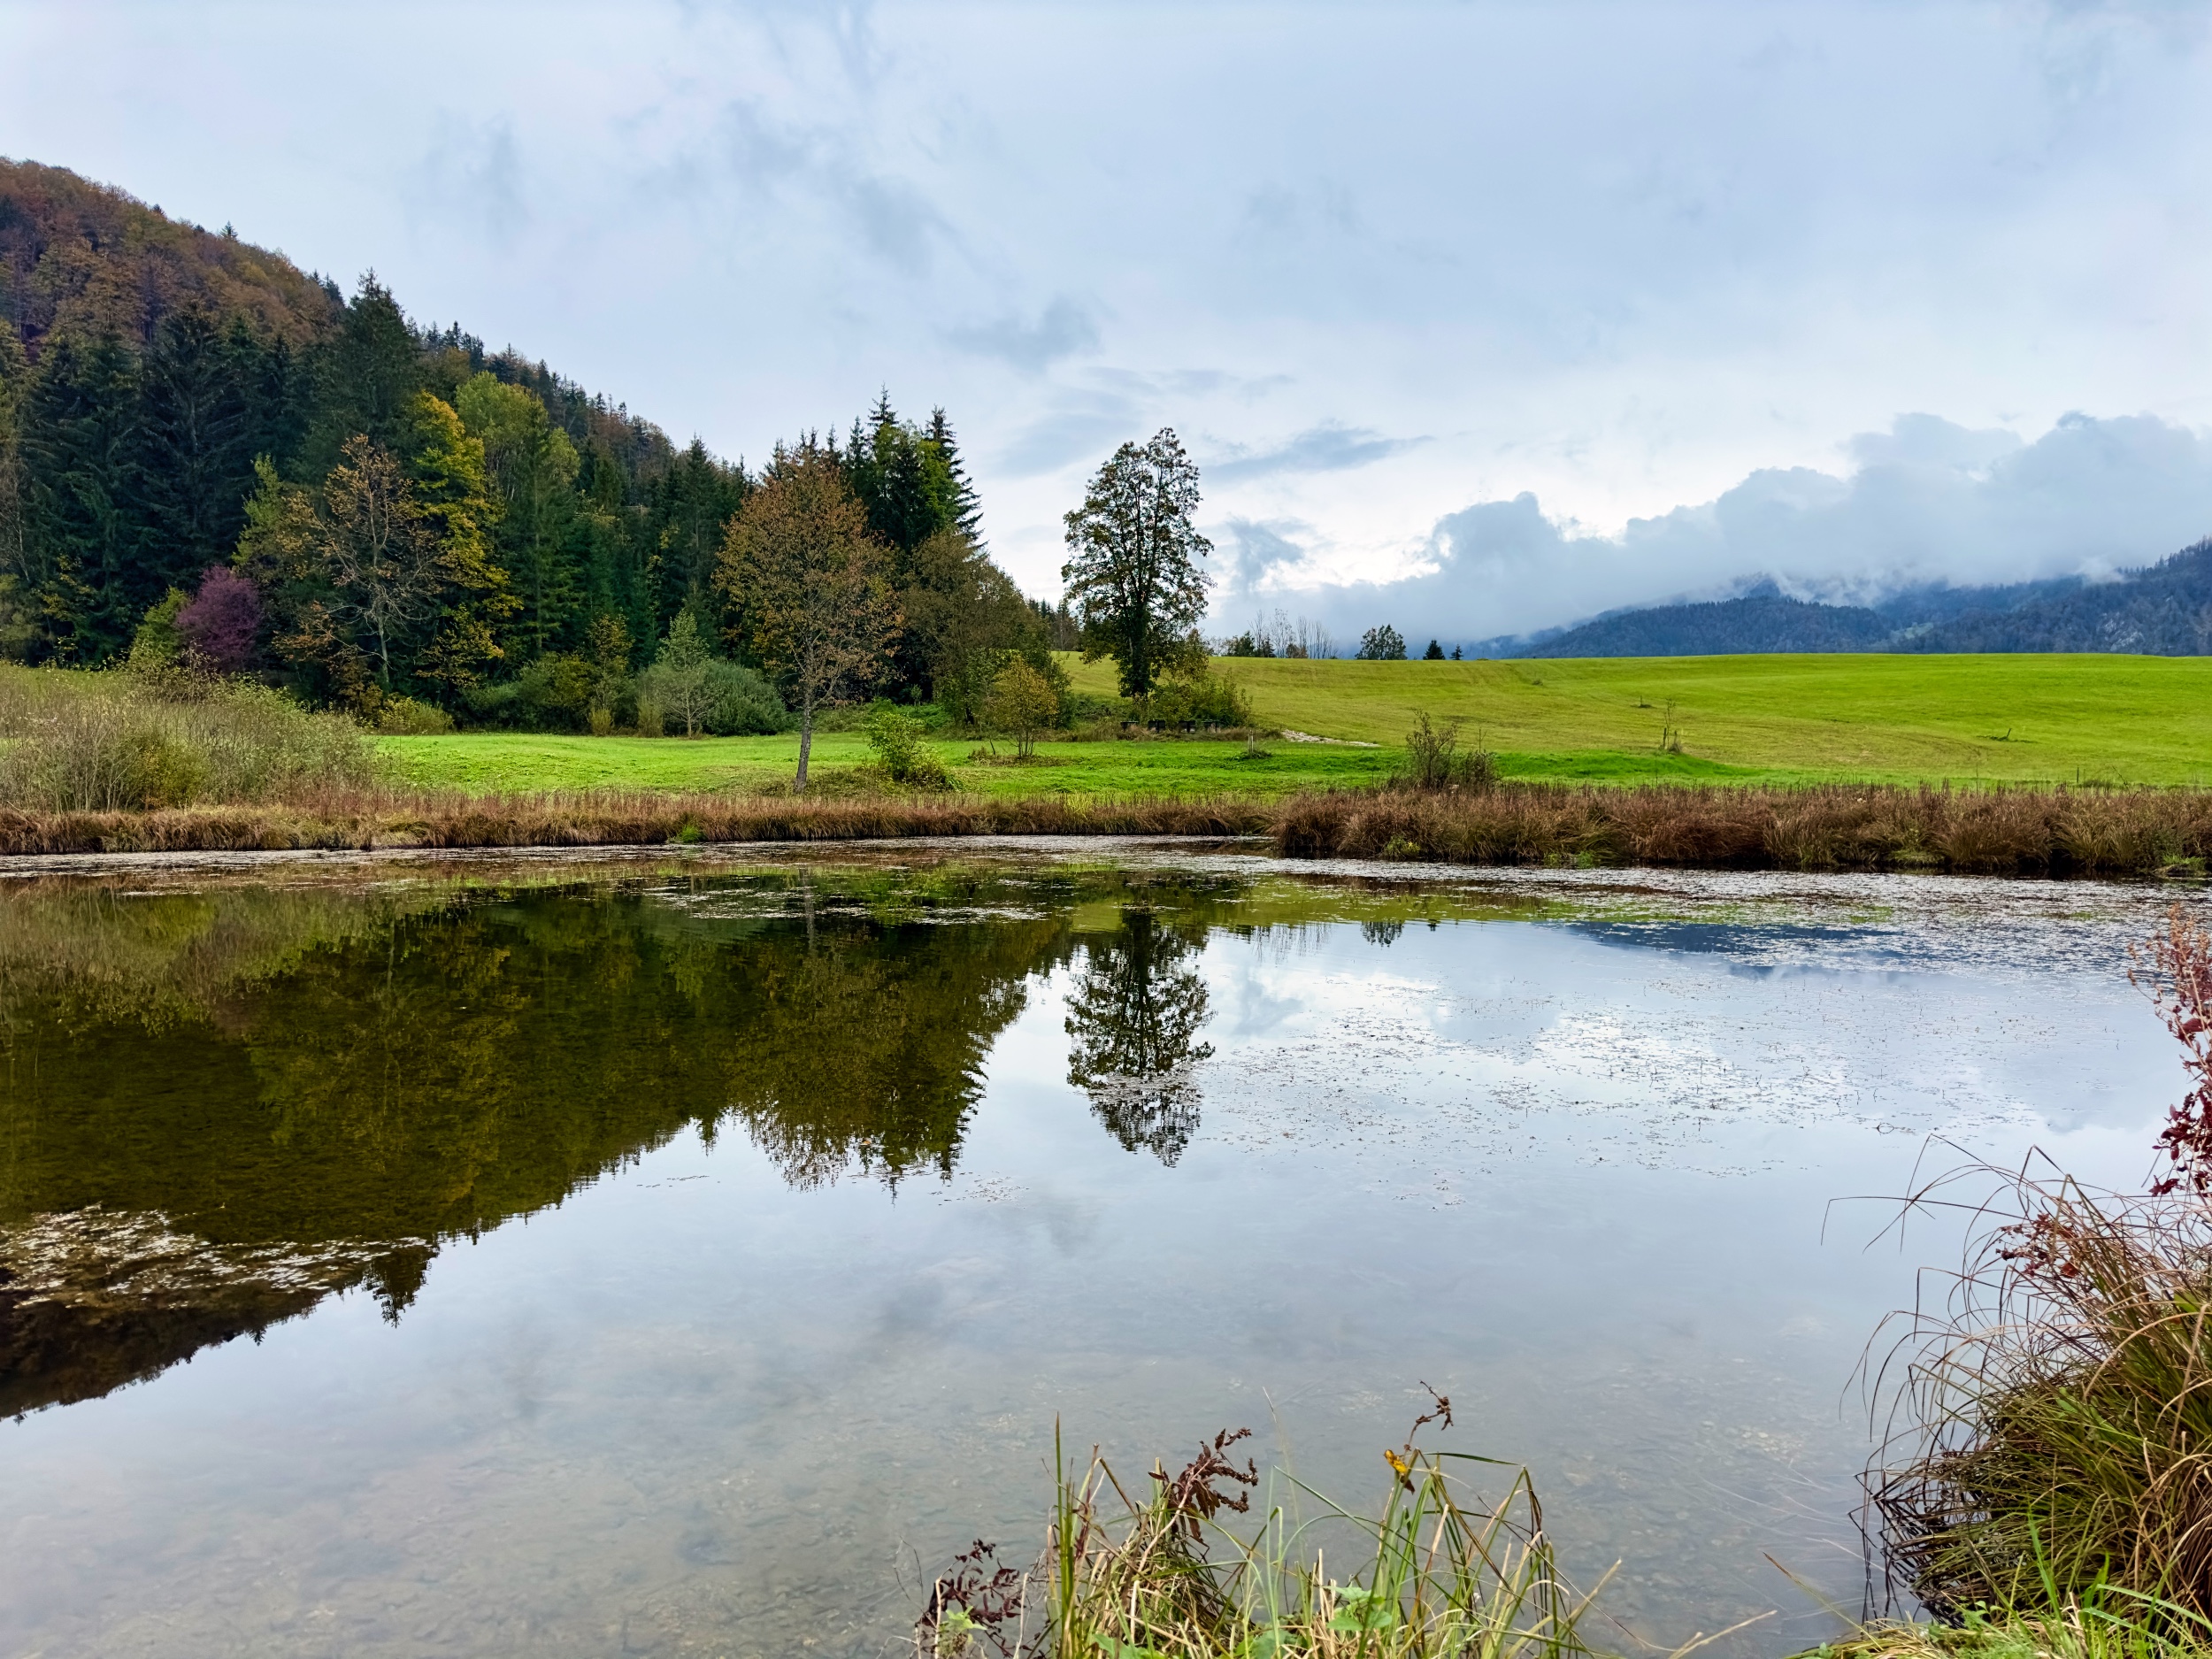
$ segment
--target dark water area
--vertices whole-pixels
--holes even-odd
[[[21,872],[0,896],[0,1655],[868,1655],[899,1651],[930,1573],[978,1535],[1025,1556],[1041,1541],[1055,1425],[1136,1472],[1223,1427],[1252,1426],[1269,1460],[1351,1505],[1381,1496],[1382,1460],[1435,1385],[1458,1409],[1447,1447],[1529,1464],[1576,1576],[1621,1564],[1608,1605],[1664,1647],[1770,1609],[1730,1650],[1775,1655],[1817,1641],[1829,1622],[1765,1557],[1855,1608],[1864,1576],[1852,1512],[1870,1432],[1855,1371],[1879,1320],[1959,1248],[1940,1217],[1885,1232],[1893,1195],[1931,1167],[2040,1150],[2087,1179],[2133,1183],[2180,1073],[2125,968],[2170,890],[1931,879],[1435,871],[1286,864],[1225,849],[969,845],[558,858],[151,862]]]

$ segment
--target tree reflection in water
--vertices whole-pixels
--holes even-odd
[[[1071,1040],[1069,1081],[1089,1094],[1094,1113],[1126,1150],[1149,1149],[1167,1166],[1176,1163],[1200,1124],[1202,1094],[1193,1072],[1215,1052],[1210,1045],[1193,1041],[1210,1015],[1208,990],[1194,964],[1198,944],[1145,910],[1125,910],[1120,932],[1110,939],[1087,941],[1085,967],[1068,1000],[1065,1028]]]
[[[396,1321],[419,1290],[439,1246],[549,1206],[685,1130],[742,1129],[795,1186],[950,1176],[975,1110],[991,1045],[1025,1006],[1026,982],[1069,951],[1066,915],[1047,910],[943,925],[872,913],[866,891],[824,915],[809,883],[803,917],[778,905],[773,875],[726,887],[590,885],[298,894],[243,887],[119,901],[112,889],[79,884],[0,895],[0,1416],[96,1395],[357,1286]],[[738,916],[711,914],[734,895]]]

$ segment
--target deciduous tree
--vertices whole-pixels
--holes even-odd
[[[803,792],[807,780],[814,719],[818,708],[872,679],[897,632],[899,618],[888,588],[883,549],[870,534],[865,515],[834,455],[811,443],[789,450],[780,449],[763,479],[730,524],[718,566],[717,583],[742,611],[752,650],[800,714],[801,739],[795,787]]]
[[[1058,717],[1059,697],[1051,685],[1029,664],[1016,657],[1000,668],[983,703],[982,715],[989,726],[1015,738],[1018,756],[1025,758],[1032,756],[1038,733],[1050,726]]]
[[[1082,505],[1064,517],[1069,558],[1062,571],[1067,598],[1081,624],[1087,660],[1110,655],[1118,664],[1122,694],[1139,699],[1148,697],[1160,674],[1194,652],[1191,631],[1203,614],[1210,579],[1198,564],[1212,549],[1193,522],[1200,500],[1197,470],[1171,429],[1164,428],[1145,444],[1124,443],[1092,478]]]

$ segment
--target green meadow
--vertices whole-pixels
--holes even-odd
[[[2078,655],[1923,656],[1886,654],[1394,663],[1225,659],[1216,668],[1248,689],[1261,721],[1319,734],[1396,743],[1417,712],[1462,722],[1502,757],[1506,775],[1604,779],[1618,765],[1657,755],[1666,726],[1678,731],[1684,762],[1713,779],[2199,784],[2212,780],[2212,658]],[[1078,666],[1079,687],[1110,691],[1110,664]]]
[[[1782,782],[1837,780],[2201,785],[2212,777],[2212,658],[2060,656],[1817,656],[1447,663],[1217,659],[1215,669],[1249,692],[1258,722],[1333,741],[1264,741],[1256,755],[1241,742],[1193,740],[1043,743],[1033,764],[972,762],[972,738],[933,742],[963,789],[987,795],[1185,795],[1228,791],[1272,796],[1304,787],[1376,783],[1391,772],[1406,727],[1423,711],[1490,747],[1507,778],[1584,782]],[[697,739],[480,733],[377,740],[409,781],[488,792],[581,788],[752,789],[788,780],[796,760],[796,736]],[[871,758],[858,733],[818,733],[813,760],[829,786]],[[1111,696],[1112,664],[1067,659],[1079,692]]]

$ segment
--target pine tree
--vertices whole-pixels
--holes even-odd
[[[933,410],[926,441],[933,446],[942,466],[946,486],[941,509],[943,518],[970,540],[980,545],[980,500],[967,473],[945,410],[941,406]]]
[[[243,500],[253,487],[252,462],[259,427],[250,368],[211,317],[197,309],[173,313],[163,321],[142,360],[139,466],[143,484],[147,555],[154,584],[193,588],[204,569],[227,561],[243,524]]]
[[[26,489],[25,561],[41,604],[56,626],[56,650],[76,661],[98,664],[127,647],[139,618],[165,591],[145,568],[137,443],[138,388],[134,363],[119,340],[106,335],[86,345],[66,336],[49,339],[24,405],[22,449]]]

